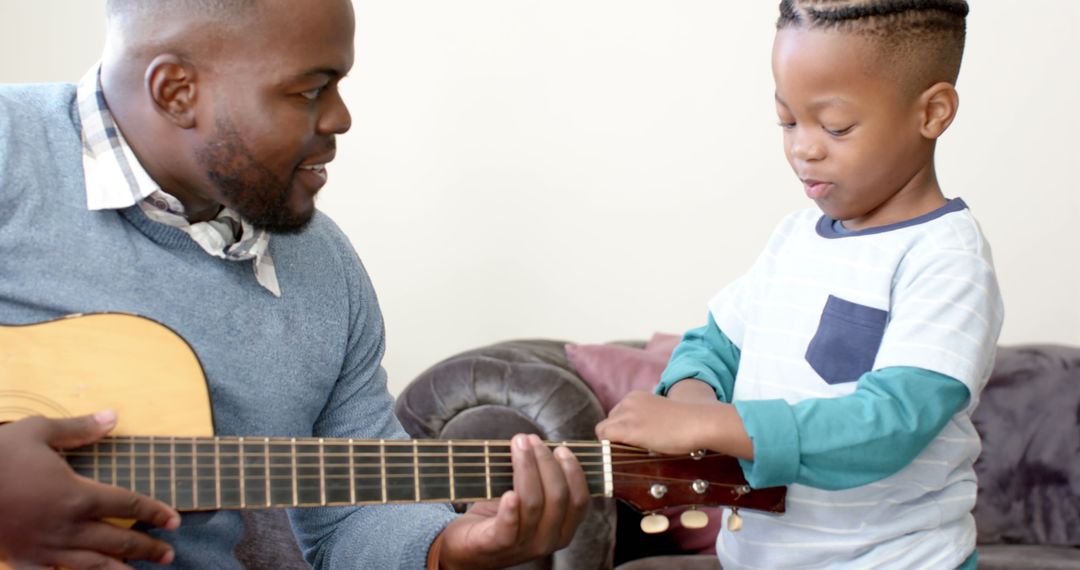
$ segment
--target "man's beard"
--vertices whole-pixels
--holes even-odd
[[[255,227],[275,233],[300,233],[312,219],[315,209],[299,213],[290,211],[287,205],[292,180],[279,177],[258,161],[245,144],[234,126],[226,118],[216,121],[216,131],[212,140],[196,151],[195,157],[198,164],[205,170],[210,181],[219,188],[226,205]]]

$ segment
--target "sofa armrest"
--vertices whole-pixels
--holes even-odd
[[[407,385],[396,400],[396,412],[406,431],[415,438],[507,440],[517,433],[532,433],[550,441],[595,440],[594,426],[605,417],[599,401],[566,360],[563,342],[551,340],[521,340],[504,342],[459,354],[435,364]],[[597,498],[590,503],[589,511],[570,545],[546,559],[520,566],[524,568],[581,569],[612,567],[615,530],[615,508],[613,500]]]
[[[978,500],[974,511],[980,544],[1021,544],[1080,548],[1080,417],[1080,346],[1029,344],[999,347],[995,367],[972,419],[982,438],[983,450],[975,466],[978,479]]]

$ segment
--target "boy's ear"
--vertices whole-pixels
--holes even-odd
[[[196,71],[194,67],[173,54],[163,54],[154,58],[148,66],[145,75],[146,87],[157,111],[179,127],[188,129],[195,127],[195,105],[197,98],[197,90]]]
[[[921,94],[919,99],[920,117],[920,132],[926,139],[935,140],[942,135],[954,119],[956,115],[959,103],[958,93],[953,85],[947,82],[939,82],[930,87]]]

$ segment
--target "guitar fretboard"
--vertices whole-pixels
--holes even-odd
[[[156,498],[180,510],[195,511],[201,510],[320,506],[414,502],[468,502],[496,498],[513,487],[509,441],[291,439],[226,437],[116,437],[63,453],[79,475]],[[612,497],[610,446],[604,442],[568,443],[581,463],[592,495]]]

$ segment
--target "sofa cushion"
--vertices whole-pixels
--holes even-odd
[[[1048,345],[999,347],[996,365],[972,420],[983,439],[983,451],[975,466],[979,481],[979,496],[974,513],[977,521],[978,539],[981,544],[1011,543],[1080,546],[1080,347]]]
[[[978,570],[1080,570],[1080,549],[1076,548],[1033,545],[979,545],[978,550]]]
[[[643,347],[637,343],[565,344],[566,357],[576,373],[587,383],[599,401],[606,415],[628,393],[635,390],[652,390],[657,384],[663,371],[680,339],[678,335],[655,333]]]
[[[567,344],[565,348],[567,357],[577,372],[593,391],[606,415],[624,397],[631,391],[640,390],[650,390],[656,386],[670,355],[627,346],[608,344]]]

